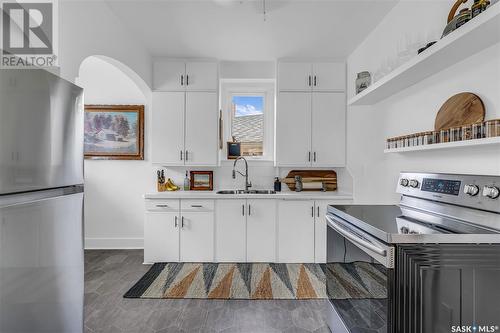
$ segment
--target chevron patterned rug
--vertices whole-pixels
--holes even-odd
[[[386,277],[383,266],[359,262],[345,264],[287,264],[265,263],[156,263],[124,296],[125,298],[206,299],[316,299],[331,298],[340,299],[363,298],[386,298]]]

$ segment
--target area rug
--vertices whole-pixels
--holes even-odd
[[[157,263],[123,296],[126,298],[183,299],[253,299],[257,300],[282,299],[315,299],[334,298],[339,299],[362,298],[386,298],[385,275],[378,265],[357,262],[348,264],[290,264],[268,263]]]

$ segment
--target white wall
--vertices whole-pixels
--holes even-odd
[[[121,161],[85,160],[85,248],[106,248],[143,247],[143,194],[154,190],[154,180],[148,150],[150,134],[149,128],[150,110],[145,96],[133,81],[120,70],[114,66],[96,57],[89,57],[82,63],[77,83],[85,89],[85,104],[139,104],[146,105],[145,112],[145,151],[146,161]]]
[[[395,191],[399,171],[418,171],[487,174],[500,175],[500,146],[480,146],[458,149],[426,151],[401,154],[383,154],[385,139],[389,137],[433,129],[435,116],[440,107],[445,100],[458,92],[469,91],[478,94],[486,105],[486,119],[500,118],[500,45],[496,44],[485,50],[424,80],[373,106],[348,107],[347,165],[354,178],[354,192],[356,203],[395,203],[398,199]],[[422,12],[422,1],[404,1],[396,5],[380,24],[348,58],[348,87],[349,97],[354,95],[354,80],[357,72],[367,70],[373,73],[388,59],[395,58],[401,45],[405,45],[407,40],[416,40],[421,39],[424,43],[442,32],[450,5],[447,1],[425,2],[425,15],[416,15]]]
[[[98,55],[109,57],[125,65],[122,69],[140,85],[140,89],[146,93],[152,83],[152,59],[149,53],[139,40],[132,35],[110,9],[105,2],[93,1],[63,1],[59,5],[59,28],[60,32],[59,53],[60,75],[70,81],[74,81],[78,74],[80,63],[89,56]]]

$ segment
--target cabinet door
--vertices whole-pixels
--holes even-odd
[[[218,133],[217,114],[217,94],[208,92],[186,92],[186,106],[185,157],[185,165],[192,165],[215,166],[217,163],[217,137]]]
[[[325,215],[326,215],[327,207],[329,203],[328,201],[315,201],[315,263],[326,263],[327,241],[327,227]]]
[[[179,217],[177,213],[151,212],[147,212],[146,215],[144,230],[144,263],[167,262],[175,262],[179,261]]]
[[[278,202],[278,258],[279,262],[288,263],[311,263],[315,261],[314,254],[314,201],[306,200],[302,201],[290,200],[282,200]]]
[[[215,234],[216,244],[215,249],[217,262],[246,262],[246,201],[244,200],[221,199],[216,201],[216,230]]]
[[[158,163],[174,165],[183,165],[184,161],[184,106],[185,92],[153,92],[152,141],[152,159],[153,163]]]
[[[279,91],[310,91],[312,87],[312,67],[310,63],[298,62],[280,62],[278,65],[278,85]]]
[[[346,125],[345,112],[345,97],[344,93],[312,93],[312,138],[313,166],[320,166],[324,167],[335,166],[345,166],[345,138],[346,134],[345,129]]]
[[[276,140],[276,153],[278,166],[311,166],[311,93],[296,93],[286,92],[279,94],[277,115]]]
[[[345,91],[346,84],[345,71],[345,63],[330,63],[326,62],[324,63],[315,63],[312,65],[313,69],[312,71],[313,75],[313,91]]]
[[[213,62],[186,62],[186,89],[190,91],[216,91],[218,84],[218,68],[217,63]]]
[[[213,262],[214,258],[214,216],[213,212],[197,213],[199,212],[183,212],[181,215],[180,250],[180,258],[181,262]]]
[[[263,199],[259,200],[247,200],[247,262],[276,262],[276,200]]]
[[[178,61],[171,60],[167,61],[158,61],[154,63],[153,68],[153,85],[155,90],[166,91],[176,91],[185,90],[186,85],[185,84],[186,77],[185,76],[185,63],[182,61]]]

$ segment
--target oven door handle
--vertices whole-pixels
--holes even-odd
[[[331,217],[327,215],[326,218],[328,222],[328,225],[336,231],[347,239],[358,245],[363,247],[380,255],[380,256],[387,257],[387,251],[381,248],[370,242],[360,238],[351,232],[348,231],[348,227],[341,223],[332,219]]]

